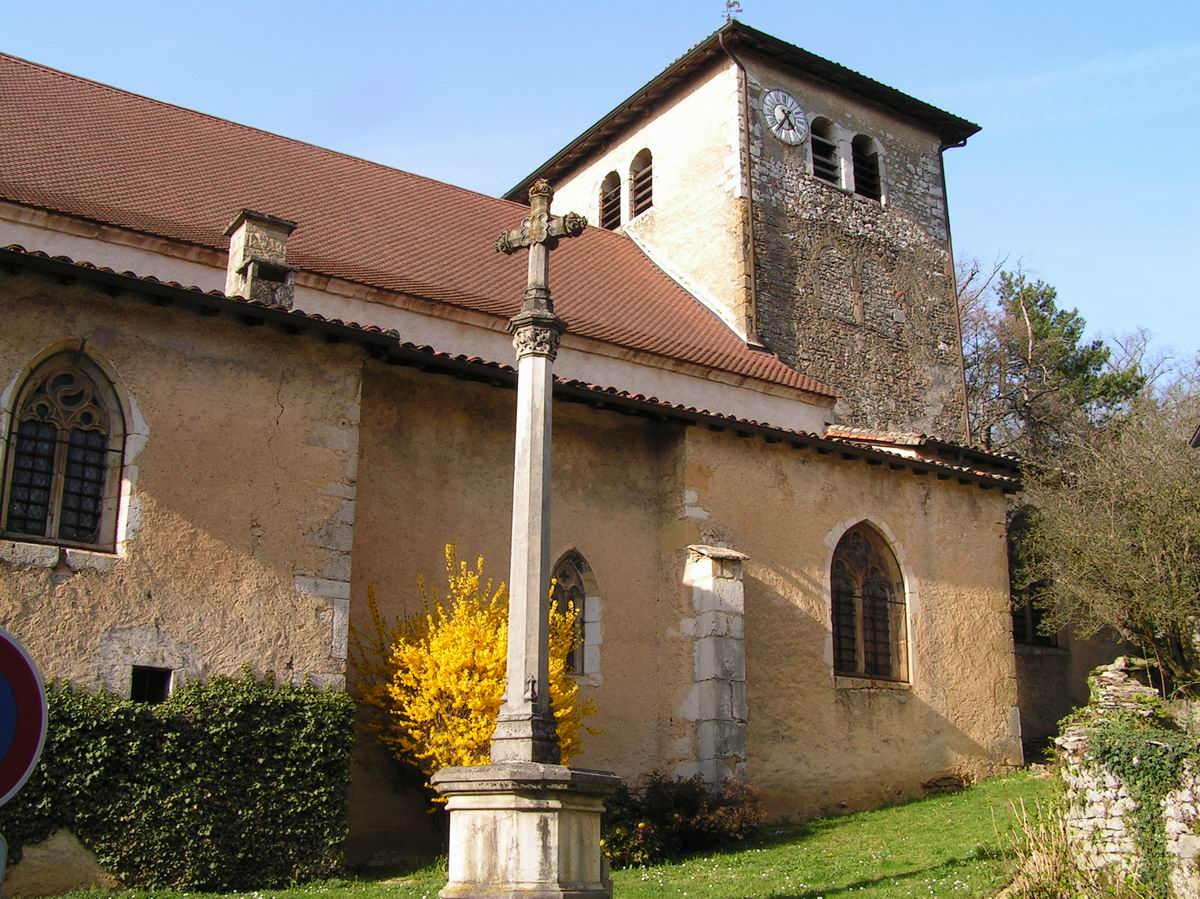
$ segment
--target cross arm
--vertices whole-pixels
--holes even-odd
[[[510,255],[520,249],[527,248],[537,244],[545,244],[549,249],[553,249],[561,237],[574,237],[579,235],[586,229],[587,221],[584,216],[572,212],[562,216],[548,216],[543,212],[533,214],[518,227],[505,230],[497,239],[494,245],[496,250],[506,255]]]

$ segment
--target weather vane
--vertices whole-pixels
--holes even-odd
[[[726,22],[731,21],[734,15],[742,12],[742,7],[739,0],[725,0],[724,7],[725,5],[724,18]]]

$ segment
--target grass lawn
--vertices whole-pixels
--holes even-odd
[[[801,899],[930,897],[989,897],[1003,886],[1009,865],[1007,835],[1013,824],[1013,804],[1023,800],[1027,808],[1051,795],[1052,782],[1024,773],[993,780],[963,791],[874,811],[765,828],[761,835],[734,850],[700,856],[679,863],[613,872],[616,897],[771,897]],[[434,897],[445,882],[444,864],[434,863],[424,867],[365,875],[357,879],[324,881],[299,888],[240,894],[248,899],[296,899],[318,895],[356,897]],[[96,891],[70,894],[77,899],[176,899],[201,896],[163,891],[110,893]]]

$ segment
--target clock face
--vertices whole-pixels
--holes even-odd
[[[774,89],[764,94],[762,108],[764,117],[772,133],[780,140],[789,145],[798,145],[805,139],[808,129],[807,117],[794,97],[784,90]]]

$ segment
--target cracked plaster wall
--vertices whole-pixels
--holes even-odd
[[[136,459],[137,477],[126,500],[139,510],[137,528],[114,554],[67,550],[9,539],[0,542],[0,621],[24,641],[46,676],[126,692],[130,664],[172,667],[184,677],[236,673],[243,664],[284,677],[340,685],[343,681],[352,523],[356,499],[359,351],[178,309],[158,309],[131,295],[112,297],[86,284],[64,284],[34,273],[0,276],[0,302],[6,325],[0,337],[0,384],[44,350],[68,338],[85,338],[88,350],[115,375],[118,389],[135,400],[148,434]]]

